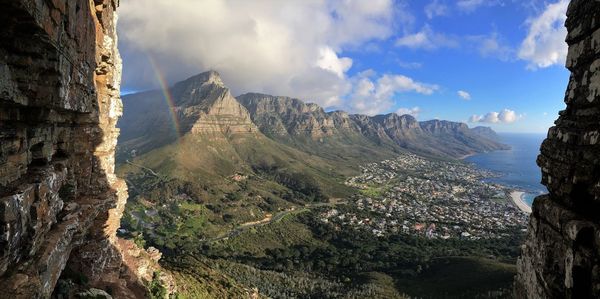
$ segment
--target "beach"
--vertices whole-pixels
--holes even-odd
[[[533,211],[532,210],[530,206],[526,204],[522,197],[525,193],[526,192],[518,191],[512,191],[510,195],[512,199],[512,200],[517,207],[524,212],[529,214]]]

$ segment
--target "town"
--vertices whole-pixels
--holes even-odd
[[[350,199],[347,205],[328,209],[321,213],[321,221],[340,227],[349,227],[368,230],[379,237],[389,234],[403,234],[420,235],[428,238],[447,239],[457,238],[474,240],[500,238],[508,236],[516,230],[524,230],[528,219],[527,215],[512,204],[509,194],[512,190],[508,187],[484,181],[498,174],[476,168],[468,163],[426,159],[413,154],[402,154],[397,158],[361,166],[362,174],[347,180],[346,184],[362,190],[359,194]]]

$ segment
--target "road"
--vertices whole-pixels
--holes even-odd
[[[159,174],[154,171],[151,169],[141,165],[133,163],[128,160],[126,160],[126,163],[137,167],[147,171],[154,176],[158,178],[160,178]]]
[[[337,199],[335,199],[328,203],[305,204],[307,205],[303,206],[289,210],[283,211],[276,214],[270,218],[268,217],[260,221],[249,223],[241,224],[224,234],[220,236],[203,241],[209,244],[228,239],[239,235],[243,232],[255,227],[268,225],[272,223],[275,223],[280,221],[287,216],[291,214],[297,214],[305,212],[311,209],[328,206],[331,207],[339,205],[346,204],[347,202]]]

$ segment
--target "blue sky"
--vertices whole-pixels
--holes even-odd
[[[246,92],[260,92],[295,97],[322,105],[329,110],[341,109],[357,113],[375,114],[392,112],[412,114],[420,120],[435,118],[466,122],[471,126],[485,125],[504,132],[546,132],[564,106],[563,99],[569,74],[564,65],[566,52],[564,23],[567,1],[457,0],[432,0],[412,1],[390,0],[331,0],[279,1],[261,0],[248,3],[232,0],[180,0],[177,5],[164,0],[130,0],[122,4],[120,33],[124,64],[124,92],[157,87],[156,76],[148,66],[148,56],[156,60],[162,74],[172,83],[208,69],[218,70],[234,95]],[[160,15],[140,8],[147,5],[151,1]],[[154,22],[158,17],[164,22]]]
[[[548,7],[542,1],[539,7],[525,6],[521,3],[506,2],[501,5],[482,5],[469,12],[451,7],[452,1],[436,1],[448,5],[443,15],[429,18],[424,9],[435,1],[414,1],[408,7],[415,19],[416,33],[425,27],[435,34],[446,36],[456,43],[432,47],[397,47],[393,39],[371,44],[372,51],[351,50],[341,54],[353,59],[354,63],[349,72],[352,76],[366,67],[381,73],[401,73],[420,82],[429,82],[441,86],[438,91],[430,95],[399,93],[395,95],[394,111],[401,108],[419,108],[419,119],[439,118],[467,122],[473,114],[483,115],[491,111],[513,110],[521,117],[512,123],[486,123],[499,131],[524,132],[546,132],[556,118],[559,110],[564,109],[563,97],[568,81],[569,72],[564,66],[564,58],[549,66],[532,68],[528,66],[533,62],[518,58],[519,49],[529,32],[528,20],[535,19]],[[501,49],[484,52],[476,40],[491,39],[496,41]],[[458,95],[459,90],[467,92],[471,97],[468,101]]]

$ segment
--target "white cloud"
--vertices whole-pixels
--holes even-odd
[[[430,95],[440,88],[436,85],[423,83],[414,81],[413,79],[402,75],[389,75],[387,74],[378,79],[378,93],[386,96],[392,92],[414,92],[426,95]]]
[[[414,107],[412,108],[399,108],[396,112],[396,114],[401,115],[410,115],[416,118],[418,118],[419,115],[421,111],[420,107]]]
[[[568,50],[565,40],[567,33],[564,23],[566,19],[566,12],[569,2],[568,0],[562,0],[548,5],[544,11],[538,16],[527,21],[529,27],[527,36],[522,43],[518,53],[519,58],[529,62],[528,69],[545,68],[557,64],[561,64],[565,62]]]
[[[249,1],[225,0],[207,0],[203,1],[187,0],[129,0],[121,2],[119,31],[124,59],[124,84],[130,88],[141,89],[152,87],[155,83],[147,56],[153,57],[168,80],[173,82],[208,69],[218,70],[234,93],[254,91],[298,97],[324,105],[340,104],[340,99],[352,89],[346,73],[352,65],[352,60],[339,54],[345,49],[360,47],[374,41],[389,38],[394,32],[395,24],[411,17],[394,8],[394,0],[348,0],[344,1],[326,0],[287,1],[273,0]]]
[[[469,122],[474,123],[481,123],[502,124],[510,124],[515,122],[524,117],[523,115],[518,115],[515,111],[507,109],[503,109],[502,111],[498,112],[490,112],[484,115],[473,115],[469,118]]]
[[[399,47],[404,47],[414,49],[422,49],[431,50],[444,47],[451,48],[456,48],[460,46],[456,38],[452,37],[439,33],[433,31],[429,25],[425,25],[421,31],[411,34],[406,35],[397,39],[395,45]]]
[[[397,60],[397,62],[398,66],[399,66],[406,69],[420,69],[423,65],[422,63],[418,62],[411,62],[407,61]]]
[[[325,70],[331,71],[339,77],[344,78],[345,74],[352,65],[352,59],[348,58],[339,58],[332,48],[326,47],[320,49],[319,53],[319,57],[315,65]]]
[[[425,6],[424,10],[426,15],[428,19],[432,19],[437,16],[443,16],[448,14],[449,10],[448,6],[443,3],[440,2],[440,0],[435,0]]]
[[[498,59],[502,61],[507,61],[513,59],[515,52],[510,46],[506,45],[506,42],[502,38],[497,32],[493,32],[487,35],[480,35],[468,36],[467,40],[473,43],[473,48],[476,48],[481,56],[486,58],[490,57]]]
[[[377,78],[371,72],[368,76],[360,75],[351,79],[355,82],[353,90],[348,97],[349,98],[348,109],[354,112],[370,115],[373,115],[389,111],[395,104],[394,96],[400,93],[412,92],[424,95],[431,95],[439,89],[437,85],[418,82],[406,76],[394,74],[385,74]]]
[[[462,10],[467,12],[471,12],[475,10],[480,6],[484,5],[485,4],[485,0],[461,0],[457,2],[457,7]]]
[[[471,100],[471,96],[470,93],[467,92],[463,90],[459,90],[457,93],[459,97],[460,97],[465,100]]]

